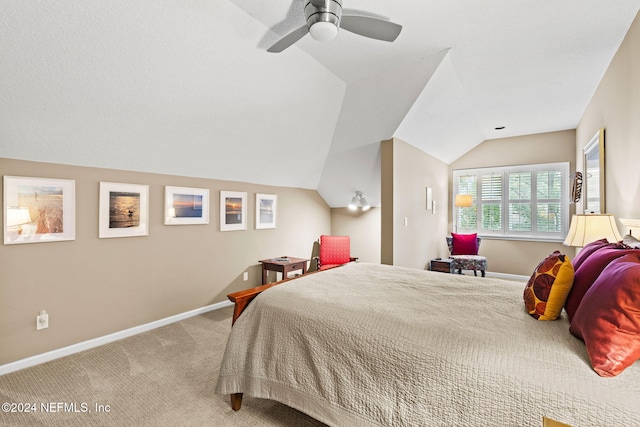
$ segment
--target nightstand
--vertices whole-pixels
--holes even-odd
[[[449,273],[453,273],[453,260],[449,258],[443,259],[437,258],[430,261],[430,270],[433,271]]]
[[[282,273],[282,279],[286,279],[288,273],[297,270],[301,270],[302,274],[306,274],[308,259],[288,257],[281,257],[279,258],[275,258],[262,260],[258,261],[262,264],[262,283],[263,285],[267,283],[267,279],[268,271],[273,271]]]

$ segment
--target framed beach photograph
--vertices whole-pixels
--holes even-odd
[[[246,216],[247,216],[247,192],[221,191],[220,194],[220,231],[246,230],[247,226]]]
[[[148,235],[149,225],[149,216],[148,212],[149,200],[149,185],[130,184],[106,182],[100,182],[99,209],[99,238],[135,237]]]
[[[164,225],[171,225],[209,224],[209,189],[169,186],[165,186],[165,200]]]
[[[266,194],[256,193],[256,229],[265,229],[276,228],[276,217],[277,195],[273,194]]]
[[[70,240],[75,240],[75,180],[27,177],[4,176],[4,189],[3,219],[4,245],[27,243],[52,242]]]

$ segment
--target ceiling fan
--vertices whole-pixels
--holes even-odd
[[[327,41],[332,39],[338,34],[338,27],[362,36],[374,39],[392,42],[396,39],[402,29],[401,25],[393,23],[384,18],[356,11],[346,11],[342,14],[342,0],[308,0],[304,9],[307,24],[289,33],[272,46],[266,51],[277,54],[292,45],[308,33],[315,39],[321,41]]]

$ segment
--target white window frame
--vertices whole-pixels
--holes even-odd
[[[570,218],[569,207],[570,203],[569,188],[569,162],[506,166],[485,168],[463,169],[453,171],[453,188],[452,207],[454,226],[454,230],[463,233],[476,232],[483,237],[503,239],[543,241],[559,242],[563,241],[567,234]],[[540,199],[536,198],[537,172],[552,170],[561,172],[561,199],[552,199],[559,202],[561,209],[561,226],[559,232],[537,231],[537,223],[538,202],[547,203],[549,199]],[[509,230],[508,224],[509,218],[509,173],[531,172],[532,176],[531,190],[532,200],[523,202],[531,204],[531,231],[519,231]],[[480,196],[482,189],[482,175],[498,174],[502,176],[502,186],[500,203],[502,211],[499,229],[493,230],[485,230],[481,229],[483,203]],[[477,189],[474,196],[472,208],[459,208],[455,206],[456,195],[460,193],[458,187],[461,176],[476,176]],[[471,227],[458,230],[459,209],[476,209],[476,220],[475,229]]]

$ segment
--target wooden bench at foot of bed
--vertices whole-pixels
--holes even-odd
[[[234,310],[232,320],[232,326],[237,319],[253,299],[262,292],[272,287],[310,274],[314,274],[322,271],[326,271],[332,268],[340,267],[340,265],[323,270],[319,270],[305,273],[304,275],[288,278],[275,282],[240,291],[233,293],[227,295],[228,299],[234,303]],[[241,393],[230,394],[231,402],[231,406],[234,411],[238,411],[241,407],[243,394]]]

